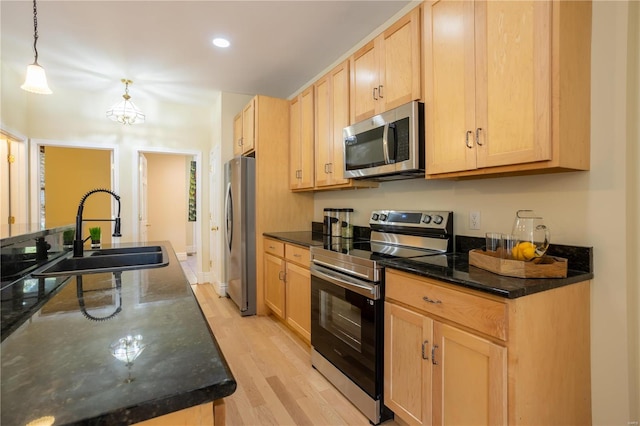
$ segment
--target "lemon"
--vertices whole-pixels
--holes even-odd
[[[513,249],[513,253],[514,257],[518,260],[530,260],[537,256],[536,253],[536,247],[534,243],[528,242],[521,242]]]

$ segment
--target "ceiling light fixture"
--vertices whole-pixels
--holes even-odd
[[[37,9],[36,0],[34,0],[33,3],[34,38],[34,43],[35,59],[33,64],[28,65],[25,81],[21,88],[23,90],[38,94],[51,94],[52,92],[48,86],[45,71],[38,63],[38,59],[37,42],[38,38],[37,21]]]
[[[218,47],[225,48],[229,47],[230,46],[230,42],[227,39],[223,38],[214,38],[213,40],[213,44]]]
[[[130,80],[126,79],[121,79],[121,82],[125,84],[125,94],[122,96],[124,99],[110,108],[106,113],[107,117],[114,121],[124,124],[144,123],[145,119],[145,115],[130,101],[130,97],[128,89],[128,85],[134,83]]]

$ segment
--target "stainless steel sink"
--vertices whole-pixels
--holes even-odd
[[[165,246],[140,246],[138,247],[130,247],[98,250],[94,251],[88,251],[84,257],[66,257],[49,265],[38,271],[33,272],[31,275],[35,277],[60,276],[67,275],[75,275],[110,272],[139,269],[155,268],[167,266],[169,261]]]

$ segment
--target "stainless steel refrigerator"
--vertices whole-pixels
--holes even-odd
[[[238,306],[242,316],[256,315],[256,242],[255,219],[255,159],[250,157],[236,157],[225,164],[225,185],[226,189],[225,204],[225,232],[226,242],[225,246],[226,262],[227,291],[229,296]]]

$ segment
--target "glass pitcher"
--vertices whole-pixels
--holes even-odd
[[[549,228],[544,225],[542,217],[537,216],[533,210],[517,210],[512,232],[517,237],[517,243],[528,242],[533,244],[535,252],[535,257],[540,257],[544,255],[548,248],[550,240],[550,233]]]

